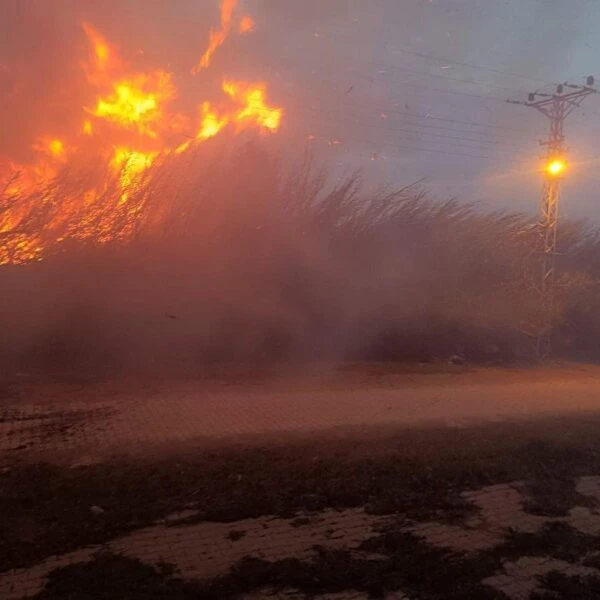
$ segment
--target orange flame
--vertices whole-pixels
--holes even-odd
[[[223,84],[223,91],[233,99],[243,104],[243,108],[238,111],[235,115],[235,120],[241,125],[253,123],[275,132],[279,127],[282,118],[283,112],[281,108],[274,108],[267,105],[265,101],[266,95],[266,88],[265,84],[252,85],[245,82],[235,81],[225,81]]]
[[[213,57],[219,47],[223,45],[231,33],[233,20],[233,14],[237,4],[237,0],[221,0],[220,7],[220,29],[211,29],[209,33],[209,40],[207,48],[201,57],[197,65],[192,69],[192,73],[196,74],[202,70],[209,67]],[[238,33],[243,34],[253,31],[255,27],[254,20],[249,16],[243,16],[238,26]]]
[[[65,157],[65,145],[62,139],[43,136],[32,146],[34,150],[50,157],[61,159]]]
[[[109,45],[103,37],[90,25],[84,22],[82,26],[86,34],[93,45],[95,54],[96,68],[100,71],[106,70],[109,63],[112,52]]]
[[[121,68],[122,64],[115,50],[106,40],[103,36],[99,33],[89,24],[85,22],[81,25],[92,46],[92,59],[90,64],[84,64],[84,68],[90,81],[98,81],[102,74]]]
[[[159,152],[152,152],[146,153],[129,149],[122,147],[116,147],[110,164],[119,174],[119,182],[123,192],[120,197],[120,203],[126,202],[132,189],[140,180],[143,173],[151,167]]]
[[[201,111],[202,113],[201,126],[196,139],[204,140],[215,136],[228,124],[229,120],[227,117],[220,118],[212,108],[210,102],[203,102]]]
[[[82,111],[80,123],[74,136],[46,134],[37,137],[32,147],[37,154],[36,160],[23,166],[7,159],[0,167],[0,264],[19,263],[42,259],[48,249],[68,239],[92,239],[98,243],[129,238],[137,226],[149,197],[150,172],[161,167],[168,160],[173,160],[196,145],[216,136],[226,128],[238,130],[254,127],[269,132],[278,130],[283,116],[283,109],[267,103],[267,84],[225,79],[222,84],[222,101],[203,101],[199,103],[199,118],[194,132],[190,116],[171,112],[170,106],[178,94],[171,73],[161,69],[139,72],[131,70],[108,41],[88,23],[82,26],[92,48],[88,60],[81,63],[88,82],[96,91],[95,101]],[[211,32],[208,48],[198,68],[209,65],[213,54],[231,32],[236,0],[221,0],[221,30]],[[249,16],[239,21],[239,33],[250,31],[254,25]]]
[[[117,123],[127,128],[135,128],[141,133],[154,138],[158,135],[154,127],[165,116],[161,108],[177,95],[169,73],[159,70],[149,74],[138,74],[128,80],[119,81],[113,85],[113,93],[107,97],[98,99],[96,107],[89,111],[94,115]]]
[[[213,56],[218,48],[225,42],[231,30],[232,19],[234,10],[238,0],[221,0],[220,7],[220,28],[216,30],[211,29],[209,33],[209,41],[208,46],[201,58],[199,62],[194,68],[191,73],[195,74],[209,66]]]

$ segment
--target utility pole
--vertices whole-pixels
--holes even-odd
[[[594,77],[588,76],[585,87],[566,83],[558,85],[554,94],[536,92],[530,93],[526,102],[508,100],[509,103],[518,104],[534,109],[543,114],[550,122],[548,138],[539,144],[546,147],[543,189],[540,208],[539,234],[537,251],[540,261],[540,280],[539,284],[542,324],[537,333],[536,352],[539,359],[545,357],[551,352],[551,338],[554,321],[555,285],[555,259],[557,252],[557,239],[559,216],[560,184],[567,165],[566,160],[567,151],[564,134],[564,121],[582,102],[588,96],[598,92],[594,87]]]

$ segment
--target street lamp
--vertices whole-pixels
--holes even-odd
[[[562,158],[557,158],[549,161],[546,166],[545,170],[546,170],[547,174],[553,177],[558,177],[563,173],[566,168],[566,162]]]

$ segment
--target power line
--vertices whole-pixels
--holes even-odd
[[[477,144],[486,144],[504,148],[509,152],[514,153],[513,148],[523,148],[522,144],[511,142],[496,138],[491,139],[467,137],[463,135],[451,135],[439,133],[434,133],[427,131],[427,125],[421,125],[417,123],[407,123],[405,124],[415,129],[408,129],[404,127],[397,127],[382,119],[376,119],[373,115],[361,116],[344,114],[335,109],[321,108],[310,107],[312,111],[332,114],[334,119],[348,121],[358,126],[373,126],[384,127],[388,131],[415,135],[428,136]],[[459,134],[464,133],[472,135],[493,135],[486,132],[475,132],[458,129],[444,128],[439,128],[439,126],[432,126],[434,131],[438,131],[438,128],[444,131],[448,131]],[[330,116],[327,120],[331,121]]]
[[[397,46],[386,46],[386,49],[396,52],[406,54],[439,62],[448,63],[497,74],[524,79],[530,81],[536,81],[545,85],[551,85],[552,83],[538,77],[510,71],[494,67],[479,65],[471,62],[459,61],[420,52]],[[336,38],[332,35],[327,34],[318,36],[327,39],[339,41],[348,46],[354,42],[342,38],[341,36]],[[436,76],[448,79],[455,79],[453,78],[437,74],[430,74]],[[472,82],[456,79],[458,81],[468,83]],[[513,91],[522,91],[509,88],[504,88]],[[479,83],[479,85],[488,85],[493,86],[493,84],[487,84]],[[391,68],[404,68],[395,66]],[[376,62],[372,61],[373,65]]]
[[[429,120],[463,124],[474,126],[496,129],[518,131],[522,133],[522,129],[507,127],[491,124],[481,123],[470,121],[466,121],[454,118],[446,117],[441,117],[427,114],[423,115],[416,114],[403,111],[399,111],[391,109],[384,109],[384,112],[397,114],[402,116],[411,117]],[[486,134],[481,131],[481,135]],[[443,127],[437,126],[441,129]]]
[[[490,83],[479,82],[467,79],[457,78],[434,73],[429,73],[400,66],[394,66],[390,65],[386,66],[382,64],[379,66],[383,66],[388,69],[398,71],[402,71],[421,76],[428,77],[433,77],[465,84],[492,88],[495,89],[503,90],[514,93],[524,93],[523,90],[518,89],[505,86],[502,86]]]
[[[512,143],[501,141],[497,141],[486,139],[478,139],[461,136],[455,136],[424,131],[396,127],[388,125],[386,126],[386,130],[402,133],[435,137],[445,139],[462,141],[480,144],[487,144],[505,148],[514,147],[521,147],[521,144]],[[357,121],[342,115],[340,118],[348,120],[356,124],[361,124]],[[377,125],[385,125],[383,121],[380,120],[376,121]],[[320,109],[320,111],[327,111],[327,109]],[[418,125],[410,125],[414,127],[418,127]],[[457,134],[460,131],[454,130]]]
[[[338,109],[311,106],[307,108],[312,112],[327,113],[343,125],[350,122],[357,126],[386,128],[384,130],[415,136],[426,136],[466,143],[468,148],[472,148],[472,144],[494,146],[500,151],[515,153],[511,148],[521,148],[521,144],[507,141],[493,137],[494,133],[488,132],[471,131],[459,128],[452,128],[426,123],[403,122],[402,124],[412,128],[398,127],[385,120],[372,115],[345,114]],[[401,111],[392,111],[386,112],[403,116],[408,114]],[[444,143],[434,140],[422,140],[425,142],[437,144]],[[344,106],[354,107],[355,106],[367,106],[345,103]],[[266,113],[272,110],[267,108],[261,109],[256,109]],[[297,108],[306,108],[305,104],[299,103]],[[448,135],[448,133],[436,133],[439,131],[449,132],[456,135]],[[481,136],[480,138],[466,137],[470,135]],[[332,121],[332,117],[327,116],[327,121]],[[322,121],[319,126],[323,125]],[[467,135],[459,135],[462,133]]]
[[[394,46],[391,50],[435,61],[449,63],[512,77],[516,77],[541,83],[545,86],[554,85],[546,80],[534,76],[522,74],[493,67],[480,65],[470,62],[453,60]],[[505,90],[521,94],[523,90],[467,79],[456,78],[434,73],[425,72],[396,65],[390,65],[380,61],[371,61],[371,64],[378,65],[393,71],[404,71],[416,75],[427,77],[434,77],[456,82]],[[458,95],[481,99],[487,101],[504,102],[504,99],[461,91],[435,88],[427,85],[411,83],[411,86],[447,94]],[[323,37],[332,40],[336,39],[331,34]],[[342,44],[349,45],[349,41],[343,40]],[[359,77],[372,77],[359,73]],[[506,129],[500,126],[489,125],[489,127],[497,127]],[[377,74],[385,74],[381,72]]]
[[[321,134],[319,137],[330,145],[342,145],[346,142],[365,144],[379,148],[409,149],[424,152],[439,154],[464,156],[480,159],[491,159],[503,154],[513,160],[517,157],[515,151],[499,144],[494,144],[485,148],[483,152],[475,154],[471,152],[482,145],[482,140],[472,140],[456,136],[459,142],[468,144],[452,143],[453,136],[448,136],[451,141],[441,140],[421,139],[409,138],[409,142],[413,140],[419,144],[418,146],[406,144],[405,142],[396,143],[380,139],[368,138],[364,136],[360,137],[354,135],[348,136],[345,132],[347,128],[347,121],[358,126],[365,126],[364,122],[357,121],[347,117],[337,115],[328,122],[338,123],[344,129],[344,133]],[[399,130],[402,132],[406,132],[413,136],[421,136],[422,132],[417,131]],[[397,128],[387,126],[386,130],[396,132]],[[530,159],[532,154],[523,155],[524,160]],[[318,127],[322,128],[323,123],[318,121]],[[488,153],[493,150],[493,157]],[[385,125],[382,121],[377,125]]]
[[[442,89],[419,83],[410,82],[410,86],[413,87],[421,88],[442,93],[474,98],[497,102],[504,104],[506,99],[493,96],[488,96],[461,91],[448,89]],[[374,76],[361,73],[354,73],[353,76],[354,76],[369,80],[371,83],[375,81]],[[516,90],[511,88],[507,88],[514,92],[521,94],[526,93],[522,90]],[[320,78],[321,81],[330,82],[332,79]],[[406,85],[406,81],[396,79],[397,82]],[[384,71],[377,74],[381,75],[386,75],[388,74]],[[415,72],[423,75],[427,75],[426,73],[420,72]]]
[[[456,156],[487,160],[492,160],[494,156],[487,154],[475,154],[464,152],[455,152],[456,145],[446,147],[447,149],[426,147],[422,144],[418,146],[406,144],[397,144],[389,141],[375,140],[365,137],[360,137],[343,135],[339,141],[339,145],[343,145],[344,142],[352,142],[362,144],[368,144],[380,148],[391,148],[397,150],[413,150],[421,152],[425,152],[439,154],[443,154],[447,156]],[[329,145],[336,145],[337,137],[334,135],[322,137],[329,137],[328,142]],[[425,141],[424,144],[436,143],[437,142]],[[517,156],[513,153],[511,153],[512,158]]]
[[[400,111],[393,108],[385,108],[383,109],[376,109],[382,112],[396,114],[410,118],[425,119],[435,121],[442,121],[450,123],[457,123],[477,127],[481,127],[501,130],[503,133],[507,131],[517,131],[522,134],[524,129],[497,125],[489,123],[482,123],[449,117],[441,117],[427,114],[421,115],[404,111]],[[506,100],[492,96],[486,96],[453,90],[436,88],[422,84],[410,83],[412,87],[421,88],[445,94],[450,94],[498,102],[504,104]],[[368,106],[360,103],[345,101],[342,105],[347,105],[367,108],[371,110],[373,106]],[[367,79],[371,82],[375,81],[372,76],[368,76],[363,73],[353,73],[352,76]],[[313,76],[312,81],[320,81],[331,84],[333,80],[330,78],[314,78]],[[347,87],[348,81],[342,83],[338,80],[341,85]],[[477,132],[477,134],[483,134],[483,132]]]
[[[457,65],[464,66],[474,69],[520,78],[531,81],[536,81],[544,84],[545,85],[550,85],[550,83],[545,80],[536,77],[508,71],[493,67],[479,65],[471,63],[433,56],[427,54],[394,46],[390,48],[393,51],[412,55],[430,60]]]
[[[567,25],[563,22],[561,22],[559,27],[561,32],[569,32],[577,37],[588,36],[597,37],[599,32],[595,31],[582,30],[574,28],[573,26]],[[515,19],[511,19],[505,16],[493,13],[494,12],[490,12],[481,16],[490,17],[509,23],[514,26]],[[543,11],[536,11],[532,14],[539,24],[539,16],[544,15]],[[554,0],[549,1],[551,2],[545,3],[549,6],[555,7],[557,5]],[[520,12],[515,8],[516,13]],[[577,12],[574,8],[573,13]],[[508,3],[503,3],[507,6],[508,6]],[[519,0],[520,3],[523,0]]]
[[[489,160],[493,158],[487,155],[478,155],[461,152],[450,152],[447,150],[428,148],[416,146],[408,145],[404,145],[393,144],[392,147],[398,150],[411,150],[419,152],[433,153],[438,154],[443,154],[447,156],[451,156],[466,157],[484,160]],[[384,144],[385,147],[390,147],[390,144]]]
[[[467,133],[471,133],[477,135],[484,135],[491,136],[498,135],[503,132],[504,135],[511,135],[505,131],[514,131],[523,134],[523,128],[519,129],[510,127],[505,127],[498,125],[479,123],[449,118],[438,117],[431,115],[420,115],[397,110],[384,108],[380,109],[376,108],[375,112],[386,114],[392,114],[404,117],[423,119],[427,121],[431,120],[462,124],[496,129],[500,129],[501,133],[495,132],[475,131],[458,128],[445,127],[438,125],[426,123],[420,123],[419,126],[423,127],[448,131],[463,131]],[[342,105],[362,107],[372,109],[367,105],[362,104],[354,103],[343,103]],[[410,123],[406,123],[412,126],[416,126],[416,124]]]

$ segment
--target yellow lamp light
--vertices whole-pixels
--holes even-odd
[[[546,166],[546,172],[550,175],[555,177],[562,174],[566,168],[566,162],[562,159],[552,159]]]

